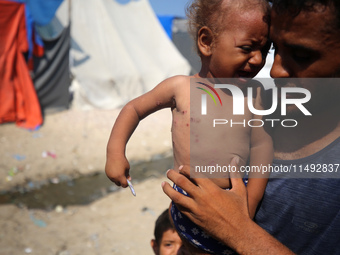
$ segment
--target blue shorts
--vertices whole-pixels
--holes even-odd
[[[202,229],[192,222],[183,214],[179,211],[174,203],[172,203],[170,213],[175,227],[178,233],[190,243],[199,249],[203,250],[209,253],[214,254],[224,255],[231,254],[237,254],[227,246],[213,238],[203,231]],[[173,188],[177,191],[187,196],[187,193],[180,188],[174,184]]]

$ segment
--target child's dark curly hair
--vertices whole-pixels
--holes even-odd
[[[189,31],[193,38],[196,43],[196,49],[199,55],[202,56],[197,47],[198,32],[202,27],[206,26],[212,31],[214,38],[217,38],[220,32],[226,28],[222,25],[225,24],[225,20],[228,16],[228,14],[236,10],[240,11],[244,11],[253,10],[258,7],[262,8],[264,13],[269,16],[270,10],[270,6],[266,0],[230,0],[226,1],[222,0],[192,0],[186,9],[186,14],[188,18]]]

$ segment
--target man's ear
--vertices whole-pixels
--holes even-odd
[[[159,247],[155,239],[152,239],[151,242],[151,246],[153,250],[155,255],[159,255]]]
[[[198,48],[202,55],[207,57],[211,55],[212,51],[213,43],[214,36],[213,38],[213,32],[208,27],[204,26],[198,32],[197,42]]]

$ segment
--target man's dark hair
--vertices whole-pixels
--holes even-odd
[[[272,7],[277,13],[286,12],[288,11],[292,16],[296,16],[302,11],[311,11],[315,10],[319,7],[321,6],[328,7],[334,12],[336,20],[334,26],[335,29],[340,29],[340,1],[338,0],[272,0]]]
[[[168,209],[166,209],[158,218],[156,221],[155,225],[154,234],[157,245],[158,244],[159,246],[164,232],[170,229],[173,229],[174,231],[174,228],[170,221]]]

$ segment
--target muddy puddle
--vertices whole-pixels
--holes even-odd
[[[53,179],[38,183],[29,183],[25,186],[15,188],[15,190],[7,191],[0,191],[0,204],[14,204],[20,207],[25,207],[31,209],[36,209],[53,210],[58,206],[66,207],[70,205],[86,205],[110,193],[118,190],[118,187],[113,184],[106,176],[104,172],[99,172],[95,174],[74,179],[64,175],[61,175]],[[146,162],[131,164],[131,174],[133,177],[133,184],[140,182],[148,178],[164,176],[167,169],[172,168],[173,164],[173,157],[163,158]]]

